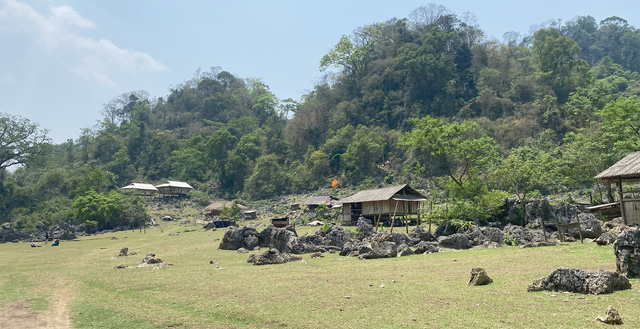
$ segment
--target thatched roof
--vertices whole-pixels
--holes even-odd
[[[378,201],[384,201],[396,198],[407,201],[425,201],[427,198],[407,184],[402,185],[397,185],[384,188],[374,189],[361,191],[349,197],[341,199],[341,203],[371,202]]]
[[[619,178],[623,180],[640,180],[640,152],[635,152],[626,156],[622,159],[604,171],[595,176],[594,178],[600,181],[609,181],[616,180]]]
[[[131,189],[149,191],[157,191],[157,188],[152,185],[153,184],[137,183],[132,183],[124,187],[121,188],[124,189]]]
[[[208,205],[208,206],[204,208],[203,212],[206,214],[214,216],[219,215],[220,215],[221,210],[225,207],[231,207],[234,203],[234,201],[218,200],[217,200]],[[247,208],[243,205],[235,203],[240,207],[240,209],[244,210]]]

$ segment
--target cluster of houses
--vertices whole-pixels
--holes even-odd
[[[332,209],[341,209],[342,224],[347,225],[355,225],[360,217],[368,218],[376,226],[381,223],[390,224],[397,223],[415,223],[420,224],[420,208],[423,202],[427,200],[425,196],[407,184],[402,184],[383,188],[364,190],[346,198],[338,199],[328,195],[313,196],[306,200],[304,206],[311,211],[323,205]],[[621,217],[626,224],[640,224],[640,190],[636,189],[623,190],[623,182],[640,182],[640,151],[630,154],[609,168],[594,177],[600,183],[606,185],[617,184],[618,201],[586,208],[602,217]],[[133,183],[122,188],[126,190],[132,190],[146,196],[177,197],[186,195],[194,188],[185,182],[175,181],[169,181],[159,185],[139,183]],[[214,216],[225,206],[230,206],[226,203],[215,202],[205,209],[205,215]],[[256,219],[256,212],[241,207],[242,215],[245,219]],[[300,204],[293,204],[291,210],[300,210]]]
[[[155,186],[151,184],[139,183],[133,183],[121,188],[125,190],[137,191],[139,194],[147,196],[153,196],[157,194],[161,197],[176,197],[183,196],[189,193],[194,188],[185,182],[175,181],[166,181],[168,182]]]

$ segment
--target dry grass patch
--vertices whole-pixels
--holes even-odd
[[[556,293],[527,293],[526,288],[533,280],[547,275],[558,267],[615,270],[615,258],[611,247],[574,243],[557,247],[480,249],[364,261],[332,254],[319,259],[304,255],[304,261],[277,265],[255,266],[246,262],[248,255],[217,249],[225,230],[204,231],[198,226],[179,226],[175,223],[165,223],[164,232],[154,228],[144,233],[130,231],[82,238],[75,242],[63,241],[59,247],[30,248],[27,243],[0,245],[0,295],[0,309],[15,301],[30,300],[40,295],[47,300],[45,307],[50,308],[55,295],[38,284],[63,273],[76,283],[75,294],[70,302],[71,320],[75,327],[117,328],[128,327],[153,328],[406,328],[460,328],[472,326],[482,328],[555,328],[596,327],[595,317],[604,313],[608,305],[616,306],[628,327],[640,327],[638,279],[632,280],[633,290],[598,296]],[[121,263],[136,267],[149,251],[175,267],[154,270],[149,268],[111,269]],[[495,283],[480,287],[467,287],[469,274],[472,267],[484,267]],[[139,255],[114,257],[124,245]],[[299,235],[319,228],[298,228]]]

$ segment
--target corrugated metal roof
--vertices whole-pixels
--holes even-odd
[[[325,203],[326,204],[331,204],[332,202],[332,200],[330,196],[311,196],[305,201],[304,205],[317,205]]]
[[[595,179],[602,180],[610,180],[619,177],[623,179],[635,179],[640,178],[640,152],[635,152],[626,156],[615,164],[599,174],[594,177]]]
[[[189,185],[189,184],[185,182],[173,181],[167,181],[166,183],[162,184],[156,186],[157,188],[170,187],[184,188],[193,189],[193,187]]]
[[[153,184],[137,183],[132,183],[124,187],[121,188],[124,189],[131,189],[142,190],[157,191],[157,188],[152,185]]]
[[[391,199],[395,195],[403,189],[406,188],[409,195],[413,195],[426,198],[418,192],[407,184],[401,184],[403,185],[390,186],[390,187],[375,189],[361,191],[357,193],[352,196],[345,198],[340,201],[343,203],[367,202],[378,201],[383,201]]]

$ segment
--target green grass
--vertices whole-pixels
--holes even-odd
[[[204,232],[200,226],[179,227],[174,223],[164,223],[164,232],[154,228],[144,233],[129,231],[81,238],[77,241],[62,241],[59,247],[30,248],[28,243],[0,244],[0,310],[10,301],[27,300],[33,309],[46,309],[65,286],[71,292],[70,313],[75,328],[372,328],[569,328],[602,327],[593,320],[611,305],[617,307],[627,327],[640,327],[638,279],[632,279],[633,289],[608,295],[592,296],[547,292],[527,293],[526,288],[533,280],[547,275],[559,267],[615,270],[615,258],[611,247],[574,243],[555,247],[479,249],[364,261],[332,254],[313,259],[304,254],[304,261],[272,266],[254,266],[246,262],[248,255],[217,249],[224,230]],[[112,269],[118,263],[136,267],[149,251],[175,266],[158,270],[143,268]],[[470,288],[466,284],[472,267],[483,267],[494,280],[494,284]],[[124,257],[114,257],[124,245],[139,255]],[[319,229],[298,227],[299,234]],[[197,231],[183,233],[185,229]],[[213,259],[219,264],[209,264]]]

